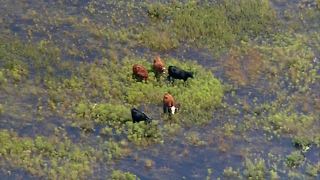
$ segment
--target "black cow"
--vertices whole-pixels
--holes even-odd
[[[133,118],[133,123],[134,123],[138,122],[143,121],[147,123],[151,123],[152,119],[153,118],[149,118],[147,115],[135,108],[132,108],[131,110],[132,120]]]
[[[186,71],[179,68],[175,66],[169,66],[168,71],[168,75],[169,73],[168,79],[169,81],[173,81],[175,79],[183,79],[185,81],[189,78],[193,78],[193,73],[191,72]]]

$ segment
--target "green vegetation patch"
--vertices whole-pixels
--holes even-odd
[[[291,167],[295,167],[299,166],[303,163],[304,159],[304,157],[301,153],[300,151],[295,151],[293,152],[289,155],[287,156],[286,161],[287,166]]]
[[[92,149],[80,148],[72,144],[69,139],[65,139],[62,141],[56,138],[47,138],[38,136],[34,139],[28,138],[22,138],[13,133],[10,133],[4,129],[0,133],[0,151],[1,159],[8,163],[0,165],[8,167],[8,164],[11,166],[23,168],[32,174],[37,176],[50,177],[50,179],[77,179],[86,177],[92,173],[92,162],[96,160],[92,155]]]
[[[265,63],[268,67],[269,74],[274,76],[270,78],[272,78],[281,76],[290,81],[289,88],[297,88],[301,91],[305,91],[309,85],[315,82],[320,78],[316,71],[317,67],[314,67],[313,61],[315,57],[315,55],[311,48],[307,45],[309,40],[307,36],[303,34],[279,33],[271,36],[269,39],[271,43],[266,43],[256,46],[266,59]],[[276,78],[279,80],[281,78]]]
[[[127,57],[121,62],[102,61],[90,64],[86,63],[80,64],[70,77],[62,80],[50,78],[45,80],[50,99],[48,101],[52,104],[53,110],[62,115],[65,114],[72,119],[72,124],[83,129],[91,131],[95,124],[102,124],[107,126],[103,131],[108,134],[111,128],[118,134],[124,133],[132,141],[138,144],[146,144],[146,142],[162,142],[163,132],[169,132],[171,131],[158,126],[159,122],[163,120],[167,122],[190,126],[194,125],[198,125],[210,122],[212,118],[212,110],[220,106],[223,95],[223,88],[221,84],[212,74],[213,73],[194,62],[188,61],[185,62],[170,58],[164,60],[167,65],[175,65],[183,69],[194,72],[195,79],[190,79],[186,82],[179,80],[175,80],[173,84],[167,81],[167,74],[155,79],[155,75],[151,67],[151,62],[144,59]],[[165,92],[171,93],[177,102],[181,104],[181,110],[171,118],[162,114],[162,100]],[[140,107],[144,105],[147,114],[151,117],[156,117],[160,115],[161,119],[154,119],[155,122],[149,125],[145,125],[144,123],[132,124],[130,109],[133,107]],[[133,64],[141,64],[147,68],[149,72],[149,78],[147,82],[139,82],[132,77],[132,68]],[[71,107],[66,110],[66,106]],[[169,128],[172,126],[165,126],[164,127]]]
[[[313,143],[318,144],[319,130],[317,123],[317,118],[318,114],[313,111],[317,109],[317,98],[312,87],[319,81],[319,76],[317,73],[318,65],[314,62],[315,58],[315,54],[309,46],[309,42],[314,43],[305,34],[281,33],[269,35],[268,41],[264,41],[258,44],[252,43],[242,42],[241,47],[246,52],[255,50],[261,59],[260,65],[257,70],[262,70],[264,77],[266,80],[263,86],[269,86],[267,94],[273,93],[278,97],[274,101],[256,106],[254,107],[263,129],[279,137],[281,135],[288,135],[293,138],[294,145],[306,151]],[[248,82],[253,83],[259,78],[249,78],[242,80],[241,75],[242,71],[229,67],[227,73],[237,84],[244,84]],[[245,77],[250,77],[250,66],[247,66],[248,70]],[[237,53],[230,53],[229,59],[236,59],[233,54]],[[257,73],[253,68],[253,72]],[[234,75],[239,74],[238,77]]]
[[[153,78],[153,73],[151,73],[151,78],[148,84],[132,82],[126,88],[127,96],[127,100],[130,104],[149,103],[157,104],[162,106],[162,100],[164,92],[168,92],[173,95],[176,101],[181,104],[181,111],[177,115],[180,122],[184,122],[189,124],[201,124],[210,121],[211,117],[211,110],[212,110],[220,105],[223,95],[223,89],[219,81],[213,77],[212,73],[194,62],[180,62],[175,59],[165,59],[166,65],[175,65],[183,69],[194,72],[194,79],[190,79],[185,83],[181,80],[177,80],[172,84],[166,81],[165,78],[160,80],[160,82]],[[129,67],[130,63],[126,66]]]
[[[121,42],[127,42],[133,46],[141,45],[156,50],[168,50],[179,47],[182,44],[188,43],[190,45],[202,48],[208,48],[215,54],[219,54],[229,48],[231,45],[239,40],[247,40],[252,39],[261,35],[273,32],[274,28],[277,24],[275,12],[271,7],[268,0],[259,1],[253,0],[243,0],[235,1],[223,0],[225,1],[211,3],[194,1],[183,2],[157,3],[145,3],[144,6],[147,10],[147,14],[150,20],[148,23],[140,26],[134,26],[124,29],[123,28],[117,31],[108,29],[104,32],[107,39],[117,40]]]
[[[266,172],[265,161],[262,159],[256,159],[253,161],[249,160],[251,159],[246,159],[245,164],[246,168],[244,172],[248,179],[263,179],[265,178]]]
[[[161,34],[165,37],[164,39],[171,39],[171,48],[169,45],[168,41],[163,41],[166,45],[150,46],[153,48],[162,47],[162,49],[167,49],[176,47],[178,41],[179,43],[188,42],[193,43],[201,47],[206,47],[218,52],[227,47],[236,40],[245,39],[270,32],[276,23],[275,18],[275,12],[270,6],[268,0],[259,1],[251,0],[229,1],[228,0],[217,3],[210,3],[191,1],[184,3],[175,2],[166,4],[155,3],[147,6],[149,16],[152,20],[154,26],[156,27],[157,33],[145,33],[150,32],[149,28],[147,29],[139,36],[142,43],[148,46],[152,40],[153,40]],[[156,42],[160,44],[163,42],[160,41]]]
[[[111,175],[111,179],[114,180],[138,180],[139,178],[135,175],[129,172],[125,172],[120,170],[113,170]]]
[[[35,44],[28,43],[24,43],[20,40],[12,39],[1,38],[0,45],[0,61],[2,66],[9,70],[9,75],[10,73],[14,80],[18,81],[22,79],[22,77],[26,77],[29,73],[29,69],[36,70],[38,74],[44,71],[45,69],[48,73],[52,72],[52,68],[60,62],[60,49],[55,46],[49,41],[43,40]]]

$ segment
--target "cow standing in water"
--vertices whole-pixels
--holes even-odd
[[[193,73],[188,71],[183,70],[175,66],[169,66],[168,71],[169,77],[168,75],[168,80],[170,81],[174,81],[174,79],[180,79],[184,80],[184,82],[189,78],[193,78]]]
[[[180,107],[180,104],[177,104],[174,99],[172,95],[168,93],[165,93],[163,97],[163,109],[164,113],[168,113],[170,114],[168,115],[175,114],[175,112],[177,112]]]
[[[147,123],[151,123],[152,119],[152,118],[149,117],[144,113],[135,108],[132,108],[131,110],[131,114],[133,122],[134,123],[138,122],[143,121]]]
[[[162,61],[159,55],[157,56],[156,56],[153,62],[153,69],[155,73],[155,75],[157,79],[161,76],[160,75],[165,73],[165,68],[166,70],[164,62]]]
[[[132,69],[133,73],[133,77],[140,81],[145,80],[143,81],[147,81],[148,77],[148,72],[146,68],[141,65],[136,64],[132,66],[134,67]]]

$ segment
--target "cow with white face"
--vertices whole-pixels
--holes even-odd
[[[176,103],[172,95],[168,93],[165,93],[163,97],[163,109],[164,113],[169,113],[169,115],[171,115],[175,114],[178,110],[180,106],[180,105]]]

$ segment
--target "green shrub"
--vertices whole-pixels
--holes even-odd
[[[245,164],[246,168],[244,172],[245,175],[250,179],[264,179],[266,174],[266,170],[265,163],[263,159],[256,159],[253,163],[250,159],[246,159]]]
[[[287,156],[286,161],[287,166],[291,167],[295,167],[299,166],[303,163],[304,159],[304,157],[301,153],[300,151],[295,151],[293,152],[289,155]]]
[[[135,175],[129,172],[124,172],[120,170],[113,170],[111,175],[111,179],[114,180],[138,180],[139,178]]]

